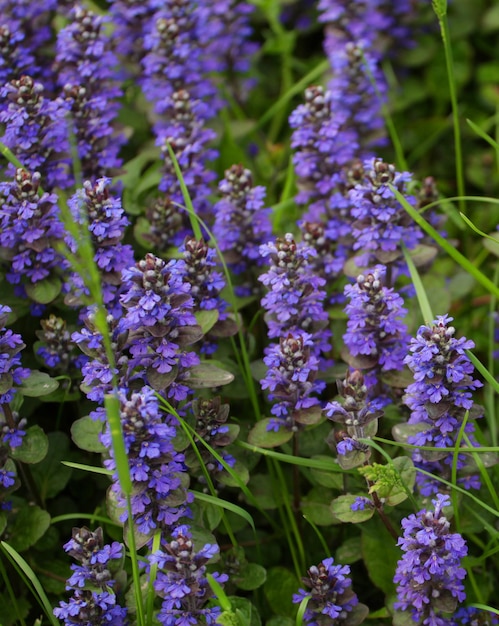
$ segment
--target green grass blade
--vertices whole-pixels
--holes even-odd
[[[49,622],[54,626],[60,626],[59,621],[55,618],[51,604],[38,578],[26,560],[13,548],[6,541],[0,541],[0,547],[10,561],[28,586],[44,611]]]
[[[308,604],[311,598],[311,596],[305,596],[300,603],[296,617],[296,626],[303,626],[303,622],[304,614],[306,610]]]
[[[110,394],[106,394],[104,400],[111,435],[117,474],[121,489],[126,497],[132,493],[132,483],[130,475],[130,471],[121,424],[120,401],[116,395]]]
[[[464,222],[475,232],[481,236],[488,239],[492,241],[498,246],[498,251],[499,249],[499,241],[493,237],[485,233],[478,228],[467,216],[462,213],[460,213],[460,215]]]
[[[487,133],[471,120],[467,117],[466,121],[469,126],[477,135],[488,143],[497,153],[499,150],[499,145],[495,139],[494,139]]]
[[[256,531],[254,521],[251,515],[246,510],[239,506],[215,496],[194,490],[190,490],[192,494],[194,494],[195,499],[216,505],[217,506],[225,509],[243,518],[252,528],[255,533]]]
[[[70,513],[57,516],[51,518],[51,525],[61,522],[65,521],[86,519],[95,521],[121,528],[122,524],[114,521],[107,517],[92,514],[84,513]]]
[[[83,464],[67,461],[62,461],[61,463],[71,468],[92,473],[105,475],[112,476],[113,472],[105,468]]]
[[[490,373],[487,369],[471,351],[467,350],[465,351],[474,366],[484,378],[492,387],[497,394],[499,394],[499,383]]]
[[[149,625],[153,624],[153,618],[154,600],[156,596],[154,585],[156,580],[158,568],[158,562],[153,562],[149,564],[150,569],[149,572],[148,585],[146,599],[146,624]],[[156,531],[153,538],[153,542],[151,552],[153,554],[161,548],[161,531]]]
[[[464,269],[470,273],[476,280],[492,294],[499,297],[499,288],[481,272],[463,255],[445,239],[409,204],[405,198],[394,186],[390,185],[390,187],[397,199],[403,206],[412,218],[422,229],[426,233],[431,236],[433,240],[441,246],[444,251]]]
[[[171,145],[167,142],[166,146],[177,177],[188,213],[191,225],[195,238],[199,240],[203,238],[197,217],[188,191],[185,182],[183,175]]]
[[[0,572],[3,579],[8,596],[16,614],[18,620],[21,626],[26,626],[26,622],[21,616],[21,612],[17,601],[17,597],[14,591],[8,574],[5,568],[4,563],[2,558],[0,558]]]
[[[427,294],[418,271],[404,243],[402,243],[402,249],[406,263],[408,267],[413,285],[415,289],[419,305],[424,321],[429,324],[435,319],[428,298]]]

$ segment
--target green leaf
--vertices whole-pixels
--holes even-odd
[[[73,422],[71,429],[71,437],[74,443],[81,449],[90,452],[94,452],[101,453],[105,452],[106,448],[100,441],[100,435],[102,434],[104,423],[94,419],[89,416],[85,416]]]
[[[484,247],[490,252],[496,256],[499,256],[499,232],[492,232],[483,242]]]
[[[27,619],[31,605],[28,600],[24,595],[16,594],[16,604],[15,606],[7,593],[0,593],[0,604],[1,626],[14,626],[19,623],[19,619]]]
[[[251,492],[258,504],[263,510],[268,509],[270,510],[275,509],[283,503],[283,496],[281,492],[274,492],[271,481],[270,481],[268,476],[263,474],[256,474],[251,477],[248,486]]]
[[[251,603],[249,599],[237,596],[229,596],[229,600],[231,604],[232,609],[235,613],[239,621],[239,626],[261,626],[261,620],[258,611],[255,606]]]
[[[62,491],[68,482],[72,474],[72,469],[62,464],[61,461],[67,459],[69,452],[69,439],[64,433],[56,431],[48,434],[49,446],[49,451],[42,461],[34,465],[32,471],[33,477],[42,499],[52,498]]]
[[[273,448],[288,442],[293,436],[294,432],[284,427],[280,427],[278,431],[271,430],[267,430],[268,425],[277,421],[276,418],[264,418],[255,424],[255,425],[248,434],[248,442],[253,445],[263,448]]]
[[[219,316],[219,312],[218,309],[214,309],[210,310],[202,310],[195,313],[196,320],[202,330],[203,334],[207,334],[211,330],[218,320]]]
[[[27,397],[38,397],[47,395],[56,390],[59,386],[59,382],[51,377],[46,373],[38,370],[31,370],[30,375],[22,383],[19,388],[22,394]]]
[[[270,568],[267,573],[267,580],[264,586],[264,594],[273,612],[277,614],[289,617],[293,617],[296,612],[296,605],[293,604],[292,597],[299,587],[299,582],[293,573],[289,570],[280,566]]]
[[[351,508],[352,505],[359,496],[353,495],[342,495],[331,502],[331,509],[334,516],[342,522],[359,523],[364,522],[371,518],[374,514],[374,508],[371,507],[367,507],[363,510],[357,510],[353,511]]]
[[[28,296],[37,303],[44,304],[49,304],[61,293],[62,283],[57,277],[50,277],[35,283],[30,283],[25,285],[25,290]]]
[[[7,515],[5,511],[1,511],[0,514],[0,536],[2,536],[7,524]]]
[[[245,591],[250,591],[256,589],[265,583],[267,576],[266,569],[257,563],[246,563],[237,576],[235,576],[233,580],[237,587]]]
[[[249,471],[247,467],[241,461],[237,461],[232,469],[237,476],[237,478],[230,473],[226,471],[222,472],[217,475],[217,481],[226,486],[235,487],[239,486],[241,482],[247,484],[249,480]]]
[[[36,505],[30,505],[18,498],[13,498],[13,519],[9,516],[9,543],[17,552],[21,552],[33,546],[44,534],[50,526],[50,514]]]
[[[226,385],[230,383],[234,380],[234,375],[230,372],[226,371],[208,363],[202,363],[189,369],[189,376],[186,383],[193,389],[210,388]]]
[[[395,585],[393,581],[394,574],[398,560],[401,558],[401,551],[389,537],[386,529],[378,519],[374,519],[367,525],[363,526],[362,541],[362,553],[363,559],[368,571],[369,576],[373,583],[383,591],[386,595],[395,594]]]
[[[361,546],[361,540],[360,536],[356,536],[348,539],[343,542],[339,547],[336,552],[336,561],[346,564],[351,564],[356,562],[362,559]]]
[[[328,526],[335,523],[335,518],[331,509],[330,503],[332,496],[332,491],[326,489],[322,487],[314,487],[302,498],[302,511],[306,517],[318,526]]]
[[[272,619],[266,621],[266,626],[295,626],[295,620],[292,619],[287,617],[281,616],[275,616],[271,618]]]
[[[48,439],[41,426],[35,425],[28,428],[22,442],[21,446],[13,449],[10,456],[16,460],[25,463],[38,463],[44,459],[48,450]]]
[[[342,489],[343,485],[343,475],[336,472],[335,473],[328,471],[312,468],[310,471],[313,478],[315,482],[322,486],[335,489]],[[324,455],[315,455],[312,459],[318,460],[322,460],[329,461],[331,457]]]

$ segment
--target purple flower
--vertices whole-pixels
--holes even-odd
[[[26,74],[18,79],[14,79],[0,88],[0,98],[4,99],[4,103],[0,110],[0,122],[6,125],[2,140],[28,171],[40,172],[44,189],[51,190],[55,187],[66,188],[72,184],[72,178],[68,171],[69,165],[69,148],[67,116],[67,107],[62,99],[51,100],[44,96],[44,86]],[[6,170],[12,175],[16,169],[10,163]]]
[[[179,525],[172,533],[172,541],[163,543],[161,550],[151,555],[150,561],[158,564],[160,569],[155,583],[155,588],[158,595],[164,599],[157,618],[163,626],[183,626],[187,624],[215,624],[220,612],[220,606],[208,607],[206,602],[214,596],[205,576],[207,562],[220,551],[217,545],[207,544],[199,551],[195,552],[190,530],[186,525]],[[223,584],[228,580],[227,575],[214,572],[212,575],[218,583]]]
[[[118,114],[119,106],[118,99],[123,95],[117,83],[117,74],[118,60],[111,48],[111,40],[104,30],[106,23],[105,19],[77,5],[73,9],[70,15],[70,24],[58,32],[56,51],[56,66],[58,73],[58,84],[63,90],[65,100],[71,113],[78,154],[81,163],[82,177],[93,181],[107,174],[111,175],[121,166],[122,160],[118,158],[118,153],[125,140],[124,134],[116,132],[114,124]]]
[[[270,412],[278,418],[270,425],[277,430],[282,425],[297,431],[300,421],[307,410],[320,404],[315,394],[319,394],[325,387],[325,383],[316,380],[320,362],[313,352],[313,343],[312,336],[298,329],[288,333],[286,337],[281,337],[279,344],[272,344],[265,349],[264,362],[268,369],[265,378],[260,381],[263,390],[269,389],[269,400],[275,401]]]
[[[344,430],[331,434],[327,440],[328,445],[337,451],[340,464],[350,463],[350,457],[357,459],[356,465],[360,464],[369,458],[370,452],[369,446],[358,441],[359,439],[374,435],[377,430],[377,422],[383,415],[383,408],[386,404],[383,399],[377,396],[368,398],[368,388],[364,381],[364,374],[358,370],[348,371],[344,381],[337,381],[338,390],[343,400],[342,404],[336,401],[327,403],[324,410],[326,415],[331,421],[341,424]],[[362,455],[355,454],[362,451]],[[348,453],[356,453],[352,456]]]
[[[63,242],[64,228],[59,216],[58,199],[55,194],[44,193],[40,196],[40,172],[31,173],[24,169],[20,168],[16,170],[14,180],[10,182],[0,183],[0,193],[4,198],[0,220],[0,246],[8,249],[11,265],[6,275],[9,282],[16,285],[17,294],[26,297],[25,287],[49,278],[55,278],[58,269],[65,269],[67,265],[61,255],[55,251],[55,245]]]
[[[409,340],[406,325],[399,319],[406,314],[402,299],[394,290],[382,285],[386,269],[379,266],[371,272],[359,275],[355,284],[346,286],[344,292],[350,301],[345,308],[348,319],[344,342],[351,356],[349,363],[353,366],[365,370],[368,378],[367,385],[370,390],[370,397],[375,396],[386,395],[389,390],[381,388],[380,374],[387,371],[402,370]]]
[[[329,350],[331,333],[327,328],[328,316],[323,304],[326,293],[322,289],[326,281],[315,274],[309,260],[316,255],[315,250],[304,243],[296,243],[289,232],[285,237],[261,246],[260,255],[269,259],[270,267],[267,272],[259,276],[259,280],[267,287],[268,293],[262,298],[261,303],[266,310],[265,319],[269,328],[268,335],[271,338],[281,337],[290,332],[301,331],[310,335],[313,343],[312,352],[323,363],[324,359],[323,355]]]
[[[386,265],[398,262],[403,264],[401,246],[402,242],[410,249],[414,248],[422,238],[422,233],[396,198],[389,185],[395,187],[411,204],[415,204],[415,199],[407,194],[406,185],[412,178],[408,172],[397,173],[394,166],[375,158],[364,161],[363,169],[356,183],[349,192],[349,197],[352,203],[352,214],[356,219],[352,225],[354,240],[353,249],[364,251],[361,262],[367,265],[378,262]]]
[[[0,380],[2,391],[0,395],[0,405],[8,403],[13,399],[15,392],[14,385],[20,385],[24,379],[28,377],[30,372],[28,368],[23,368],[21,365],[20,353],[25,346],[20,335],[5,327],[8,316],[11,312],[10,306],[0,305]]]
[[[103,290],[103,300],[108,309],[116,316],[120,316],[121,308],[118,301],[121,291],[121,271],[133,264],[133,250],[130,245],[122,243],[129,221],[122,207],[121,200],[111,195],[109,187],[111,182],[110,178],[102,178],[93,183],[85,181],[82,189],[78,190],[67,202],[76,223],[87,228],[95,251],[95,262],[100,272]],[[68,282],[66,289],[76,298],[86,293],[86,288],[80,275],[73,274]],[[68,237],[68,244],[72,251],[76,251],[77,243]]]
[[[95,533],[84,527],[73,529],[72,539],[64,546],[65,550],[81,564],[71,566],[73,573],[68,580],[66,590],[74,592],[68,603],[60,602],[59,607],[54,609],[54,615],[58,618],[64,620],[65,626],[75,626],[83,624],[111,624],[118,626],[126,626],[127,609],[118,605],[116,596],[113,590],[115,584],[112,571],[116,572],[120,567],[123,551],[123,545],[117,542],[104,545],[102,529],[98,528]]]
[[[410,341],[410,354],[406,356],[405,361],[413,373],[415,382],[407,387],[404,402],[411,410],[410,424],[419,424],[421,429],[419,433],[408,438],[408,442],[415,445],[441,447],[443,452],[415,450],[413,454],[415,465],[449,480],[454,452],[444,450],[448,448],[454,448],[466,411],[471,411],[471,420],[481,415],[479,408],[474,406],[471,392],[482,386],[481,382],[473,378],[474,368],[465,351],[474,347],[474,343],[464,338],[455,339],[455,328],[449,325],[453,318],[444,315],[438,316],[431,326],[420,326],[416,338]],[[423,496],[438,492],[440,482],[419,474],[417,483]],[[466,462],[463,455],[458,456],[458,469],[465,469]],[[465,432],[470,435],[474,430],[473,422],[469,421],[465,427]],[[467,481],[467,476],[460,476],[458,482]],[[479,486],[478,477],[473,482]]]
[[[188,504],[192,499],[183,486],[180,476],[184,470],[184,456],[174,450],[172,441],[176,434],[175,419],[160,409],[158,397],[150,387],[143,387],[140,391],[127,394],[123,389],[120,394],[121,423],[133,486],[133,494],[131,498],[133,524],[140,532],[146,535],[159,528],[164,532],[169,532],[181,517],[189,514]],[[101,438],[102,442],[110,451],[111,459],[105,462],[107,468],[115,471],[116,467],[112,452],[111,434],[108,426]],[[116,472],[112,488],[116,495],[118,502],[125,508],[127,503],[121,493]],[[127,520],[127,511],[122,514],[122,522]],[[100,415],[103,409],[99,409],[95,415]]]
[[[461,559],[467,555],[467,546],[460,534],[450,532],[450,524],[442,511],[444,507],[450,505],[450,498],[438,493],[432,502],[436,511],[423,510],[402,520],[403,537],[399,538],[398,543],[404,553],[402,559],[398,562],[394,581],[397,585],[398,600],[394,606],[404,611],[410,609],[413,620],[418,623],[438,626],[449,623],[443,618],[442,613],[452,613],[456,610],[457,604],[465,599],[463,580],[467,573],[461,565]]]
[[[360,624],[367,615],[367,607],[360,605],[357,596],[351,589],[351,579],[347,576],[350,572],[349,566],[335,565],[333,557],[325,558],[318,566],[312,566],[308,571],[308,576],[301,580],[307,589],[299,589],[298,593],[293,595],[293,602],[298,604],[308,597],[309,600],[304,615],[304,623],[310,626],[318,626],[325,623],[335,625],[350,622],[349,616],[356,624]],[[356,615],[355,619],[351,614],[353,610]]]
[[[254,187],[252,173],[241,165],[234,165],[229,169],[225,171],[225,176],[219,184],[219,191],[222,198],[214,206],[215,221],[213,228],[213,232],[229,268],[237,275],[249,272],[254,266],[262,265],[263,260],[259,253],[259,247],[270,239],[272,232],[270,217],[270,209],[264,208],[265,188],[260,186]]]

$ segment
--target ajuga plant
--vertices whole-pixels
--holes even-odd
[[[444,626],[497,624],[498,524],[497,346],[494,341],[498,288],[496,121],[497,13],[484,1],[344,0],[115,0],[89,3],[0,0],[0,625],[157,626],[278,626],[378,624]]]

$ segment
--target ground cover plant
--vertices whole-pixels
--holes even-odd
[[[116,0],[89,2],[0,0],[0,424],[0,625],[259,626],[391,624],[477,625],[498,624],[499,534],[497,390],[498,204],[498,56],[499,4],[482,0],[360,0],[219,0]]]

